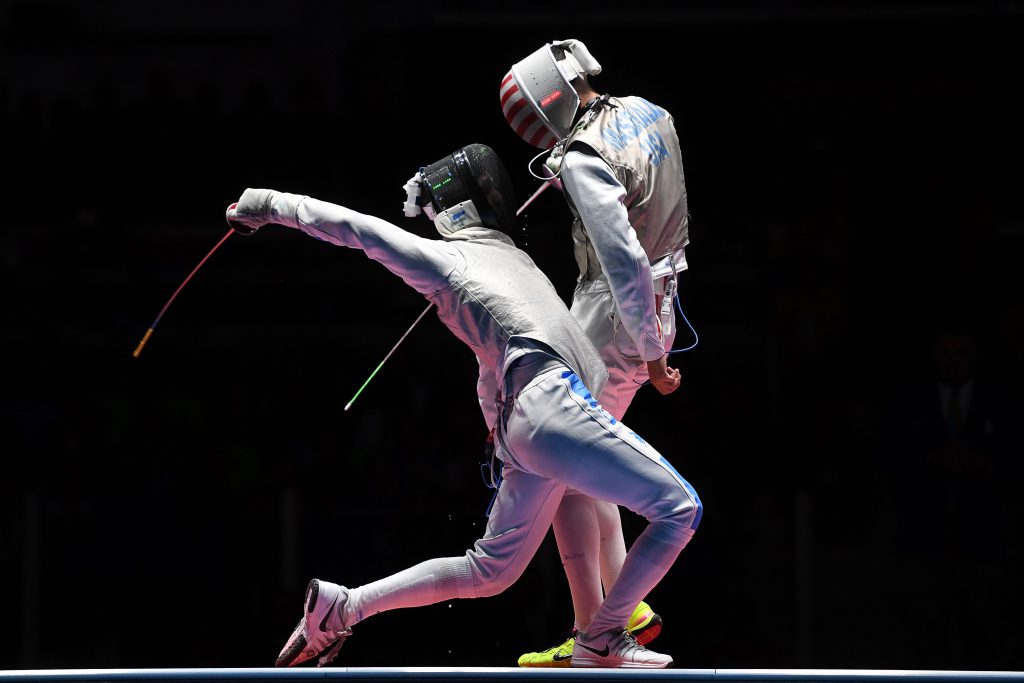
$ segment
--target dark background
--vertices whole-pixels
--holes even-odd
[[[420,297],[364,257],[277,227],[227,241],[183,291],[138,359],[130,354],[169,295],[226,230],[222,210],[249,185],[312,194],[426,232],[430,226],[401,218],[402,184],[417,167],[472,141],[490,144],[504,157],[523,200],[537,186],[524,169],[533,152],[508,129],[498,106],[499,81],[511,64],[553,38],[582,38],[605,67],[594,83],[600,92],[642,95],[674,114],[684,155],[692,219],[682,303],[702,338],[696,351],[676,357],[684,387],[666,399],[645,388],[626,418],[698,488],[706,508],[701,530],[649,600],[667,624],[657,645],[683,667],[782,667],[1024,669],[1021,516],[1024,212],[1019,204],[1024,6],[1018,2],[521,2],[504,11],[459,2],[264,2],[0,2],[0,257],[3,375],[0,385],[0,667],[269,666],[298,617],[305,583],[313,575],[355,586],[429,557],[460,554],[482,532],[489,495],[476,471],[484,429],[474,400],[475,361],[430,315],[346,414],[343,405],[425,305]],[[565,579],[550,537],[520,582],[501,596],[383,614],[359,625],[338,662],[345,665],[514,665],[519,653],[552,645],[572,617]],[[528,249],[568,300],[575,276],[564,200],[550,190],[527,212]],[[947,436],[937,403],[935,349],[938,343],[976,349],[974,397],[963,436]],[[643,522],[625,513],[630,539]]]

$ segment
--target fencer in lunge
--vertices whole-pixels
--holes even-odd
[[[485,145],[470,145],[420,170],[407,185],[420,188],[411,203],[421,205],[443,238],[437,241],[416,236],[384,220],[306,196],[249,188],[228,211],[229,223],[249,233],[268,223],[282,224],[336,245],[361,249],[435,304],[440,320],[476,354],[479,363],[478,398],[488,426],[494,428],[503,477],[483,536],[463,556],[428,560],[396,574],[362,586],[350,588],[315,578],[307,586],[303,615],[278,657],[278,666],[293,665],[317,658],[320,665],[331,662],[356,623],[385,610],[426,605],[455,598],[476,598],[499,594],[518,579],[545,536],[566,487],[625,506],[650,521],[627,555],[619,579],[599,607],[587,631],[576,637],[573,666],[663,668],[673,660],[638,644],[624,628],[637,602],[661,580],[698,526],[703,511],[697,493],[653,447],[601,408],[594,398],[604,387],[607,374],[597,352],[545,276],[509,236],[515,222],[512,187],[498,157]]]
[[[639,97],[613,97],[597,93],[587,79],[601,72],[601,66],[581,41],[574,39],[550,42],[514,64],[501,81],[500,101],[506,120],[523,141],[550,152],[545,163],[549,174],[558,175],[574,217],[572,232],[579,275],[570,310],[598,350],[610,376],[598,398],[603,408],[619,421],[646,379],[662,394],[673,393],[680,385],[680,373],[666,364],[675,334],[673,302],[677,273],[686,268],[685,247],[688,243],[688,206],[679,143],[672,117],[667,111]],[[587,630],[606,590],[615,583],[627,555],[618,508],[609,501],[595,500],[570,487],[556,514],[552,525],[569,584],[575,624],[567,639],[544,651],[527,653],[519,658],[520,667],[568,666],[575,630]],[[647,644],[661,632],[661,618],[641,601],[628,624],[639,642]]]

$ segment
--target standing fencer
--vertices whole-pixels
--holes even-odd
[[[673,659],[639,646],[624,627],[636,603],[662,579],[699,524],[702,508],[695,491],[655,449],[600,407],[590,392],[603,390],[607,374],[597,352],[544,275],[508,235],[515,222],[511,185],[497,155],[485,145],[470,145],[421,170],[409,182],[408,214],[421,205],[444,239],[432,240],[413,235],[383,220],[305,196],[249,188],[228,211],[228,220],[241,231],[252,231],[269,222],[288,226],[333,244],[361,249],[435,304],[441,321],[476,353],[479,365],[478,397],[488,426],[494,428],[503,475],[483,538],[461,557],[432,559],[378,581],[352,588],[313,578],[307,586],[303,615],[276,661],[279,666],[294,665],[318,657],[320,666],[332,660],[355,624],[381,611],[432,604],[455,598],[476,598],[498,594],[517,580],[543,540],[566,486],[627,507],[650,521],[627,555],[618,581],[597,610],[588,630],[575,639],[574,666],[665,668]]]
[[[673,302],[677,273],[686,268],[684,248],[688,243],[688,210],[679,143],[671,114],[639,97],[613,97],[597,93],[586,78],[600,73],[601,67],[582,42],[572,39],[549,43],[513,65],[501,82],[500,99],[505,118],[518,135],[535,147],[552,150],[546,162],[547,170],[561,179],[573,217],[572,234],[579,275],[570,310],[598,350],[609,372],[609,381],[598,397],[601,404],[616,420],[622,418],[640,386],[648,379],[662,395],[677,390],[681,373],[666,364],[675,334]],[[574,631],[586,631],[602,600],[602,583],[606,592],[619,577],[626,551],[618,508],[611,502],[591,499],[571,487],[554,517],[553,528],[569,584],[574,610]],[[520,666],[567,666],[573,643],[572,633],[567,640],[544,651],[527,653],[518,659]],[[661,619],[643,602],[638,604],[629,624],[639,642],[647,644],[661,632]]]

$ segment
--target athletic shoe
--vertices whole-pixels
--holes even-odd
[[[627,629],[635,638],[639,645],[647,645],[660,635],[663,623],[661,617],[652,610],[646,602],[641,601],[634,610],[627,624]]]
[[[517,660],[520,667],[549,668],[567,667],[571,665],[572,652],[577,631],[573,629],[567,639],[562,643],[543,651],[526,653]],[[663,623],[661,617],[655,613],[646,602],[641,601],[634,610],[627,624],[627,629],[635,638],[638,644],[645,645],[651,642],[660,635]]]
[[[654,652],[638,644],[632,634],[626,630],[619,631],[615,630],[591,636],[583,632],[578,633],[573,650],[571,663],[571,667],[634,668],[666,668],[674,660],[669,656]]]
[[[577,630],[573,629],[570,636],[562,643],[544,651],[527,653],[518,658],[518,666],[525,667],[557,668],[570,666]]]
[[[276,660],[276,667],[293,666],[320,656],[317,666],[324,666],[335,658],[343,642],[353,632],[343,624],[341,615],[348,596],[348,590],[342,586],[313,578],[308,584],[304,603],[305,613],[298,623]]]

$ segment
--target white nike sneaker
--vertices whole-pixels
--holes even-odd
[[[276,667],[293,666],[319,656],[318,666],[322,666],[334,660],[344,640],[353,632],[342,623],[342,612],[348,597],[348,590],[340,585],[316,579],[312,579],[308,584],[304,603],[305,613],[298,623],[276,660]]]
[[[578,632],[572,652],[571,667],[634,668],[665,668],[673,663],[672,657],[649,650],[638,644],[633,634],[624,629],[620,631],[615,630],[591,636],[583,632]]]

